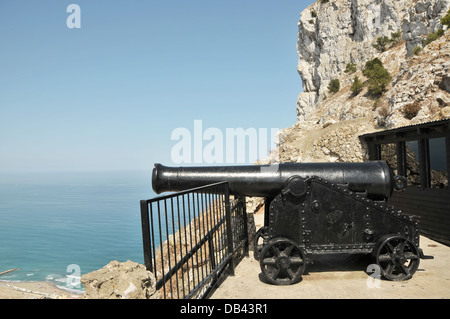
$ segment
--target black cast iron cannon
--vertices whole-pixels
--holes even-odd
[[[418,267],[420,258],[433,258],[425,255],[419,247],[419,231],[417,222],[388,205],[387,201],[395,190],[400,190],[406,187],[405,178],[394,175],[386,163],[381,161],[359,163],[290,163],[262,166],[254,165],[240,166],[192,167],[167,167],[160,164],[155,164],[152,177],[153,190],[157,193],[168,191],[181,191],[223,181],[228,182],[231,195],[265,197],[264,226],[257,232],[255,240],[255,258],[259,259],[262,272],[270,283],[281,285],[297,283],[303,274],[308,261],[307,255],[344,253],[348,254],[371,254],[379,268],[381,275],[390,280],[406,280],[412,277]]]

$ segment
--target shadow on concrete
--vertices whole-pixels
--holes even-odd
[[[344,271],[359,271],[357,270],[365,271],[370,264],[375,263],[371,255],[347,254],[329,254],[327,255],[314,255],[309,258],[312,263],[307,265],[305,270],[305,274],[312,272],[321,272]]]
[[[357,254],[329,254],[327,255],[313,255],[308,257],[311,263],[307,264],[303,276],[311,274],[309,273],[328,272],[333,273],[331,272],[359,271],[363,272],[369,276],[373,273],[373,268],[368,266],[376,262],[370,254],[365,255]],[[262,272],[258,275],[260,281],[267,284],[271,284],[265,277]],[[416,270],[418,273],[425,270],[420,268]],[[385,278],[381,277],[380,280],[386,280]],[[303,281],[302,277],[299,282]]]
[[[368,275],[372,274],[366,270],[368,270],[368,266],[374,262],[371,255],[342,254],[330,254],[326,255],[316,255],[308,256],[310,263],[307,264],[305,271],[303,275],[307,275],[311,273],[320,272],[347,271],[361,271]],[[258,276],[260,281],[267,284],[271,284],[266,278],[262,271]],[[299,282],[303,281],[301,278]]]

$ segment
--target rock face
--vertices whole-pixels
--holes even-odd
[[[85,289],[85,293],[84,297],[88,299],[159,299],[160,297],[155,288],[156,282],[154,275],[150,272],[146,270],[145,266],[131,261],[122,263],[117,261],[112,261],[101,269],[86,274],[81,277],[81,281]]]
[[[265,164],[287,162],[360,162],[368,159],[368,152],[359,139],[360,135],[387,129],[450,118],[450,99],[449,86],[450,62],[450,30],[446,30],[442,36],[424,47],[419,53],[408,55],[405,39],[383,52],[374,54],[393,77],[382,96],[376,97],[369,95],[366,84],[356,97],[350,89],[355,76],[359,77],[364,84],[368,81],[362,72],[362,67],[357,66],[352,74],[342,72],[335,75],[340,81],[340,90],[334,94],[329,93],[327,98],[312,105],[310,113],[291,127],[281,130],[278,137],[279,145],[268,157],[256,163]],[[417,112],[406,117],[405,109],[412,106],[417,106]],[[309,96],[317,93],[309,92],[299,96]],[[360,61],[354,60],[355,64],[362,65]]]
[[[449,105],[450,99],[450,91],[445,83],[450,73],[450,32],[448,29],[445,34],[439,39],[428,45],[416,56],[412,56],[407,59],[400,59],[400,64],[397,72],[393,74],[393,79],[391,88],[385,93],[385,100],[391,110],[390,117],[393,125],[414,124],[422,122],[447,118],[443,109]],[[420,104],[420,109],[416,116],[408,123],[404,118],[403,109],[414,103]]]
[[[299,57],[298,71],[303,81],[303,92],[299,95],[297,103],[297,117],[300,122],[308,120],[309,115],[315,111],[318,104],[327,98],[328,93],[327,87],[331,80],[340,76],[348,63],[353,63],[361,69],[367,61],[376,56],[378,52],[372,45],[377,38],[383,36],[391,37],[393,33],[401,31],[407,56],[417,46],[422,44],[427,34],[434,32],[442,27],[440,20],[446,13],[449,7],[450,0],[422,0],[418,1],[404,0],[342,0],[326,1],[318,0],[302,12],[298,27],[299,27],[297,49]]]
[[[447,14],[450,6],[450,0],[318,0],[303,11],[300,18],[297,48],[299,57],[298,71],[303,81],[303,91],[299,95],[297,103],[297,124],[279,131],[279,146],[266,158],[257,163],[264,164],[282,162],[346,162],[363,161],[367,159],[367,151],[359,139],[360,135],[386,129],[450,118],[450,30],[441,24],[441,18]],[[378,58],[392,78],[380,96],[372,96],[368,91],[369,80],[362,72],[367,61]],[[329,93],[328,86],[332,79],[339,79],[340,87],[337,93]],[[383,49],[375,48],[374,44],[383,36],[392,41]],[[350,89],[357,76],[363,88],[356,94]],[[425,41],[430,34],[439,30],[441,36],[429,41]],[[346,70],[349,63],[353,68]]]

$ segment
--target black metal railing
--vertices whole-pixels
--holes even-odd
[[[238,256],[237,252],[242,252],[248,255],[247,223],[245,207],[245,196],[230,201],[228,182],[222,182],[177,193],[141,201],[141,212],[144,258],[146,268],[156,276],[156,289],[160,291],[163,298],[168,299],[195,298],[207,298],[221,274],[229,266],[230,272],[234,275],[234,267]]]

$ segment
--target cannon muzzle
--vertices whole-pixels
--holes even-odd
[[[152,176],[152,188],[158,194],[168,191],[181,191],[219,182],[228,181],[230,193],[236,195],[260,197],[274,197],[285,187],[288,180],[295,175],[304,178],[315,176],[336,184],[348,184],[348,189],[355,192],[367,192],[368,198],[387,199],[392,195],[394,188],[400,188],[398,180],[384,160],[358,163],[285,163],[273,165],[218,166],[171,167],[155,164]]]

